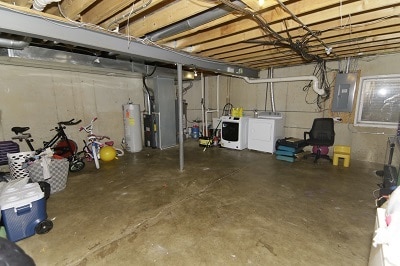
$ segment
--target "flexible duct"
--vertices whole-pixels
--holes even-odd
[[[59,2],[62,0],[34,0],[33,4],[32,9],[39,11],[43,11],[46,6],[51,3],[55,2]]]
[[[189,81],[190,84],[186,87],[183,88],[183,94],[184,94],[190,89],[193,87],[193,82],[191,81]]]
[[[145,89],[145,87],[143,87],[143,91],[145,95],[145,106],[146,106],[145,110],[146,114],[150,115],[152,114],[152,110],[151,97],[148,91],[148,90]]]
[[[149,35],[145,36],[152,41],[157,41],[161,39],[166,38],[185,31],[192,29],[219,18],[231,13],[234,10],[226,6],[222,7],[217,7],[212,9],[208,11],[181,22],[179,22],[169,27],[167,27]],[[240,1],[235,0],[231,3],[241,7],[245,7],[247,6]]]
[[[271,106],[272,112],[274,112],[275,114],[276,110],[275,104],[274,89],[273,82],[269,82],[270,86],[269,88],[270,90],[271,102]],[[270,67],[269,70],[269,74],[268,78],[273,78],[273,67]]]
[[[313,90],[318,94],[322,96],[325,96],[325,90],[319,88],[319,82],[317,77],[315,76],[300,76],[298,77],[291,77],[273,78],[255,79],[251,79],[247,77],[242,77],[247,83],[254,84],[264,83],[271,82],[275,83],[276,82],[283,82],[302,81],[313,81]]]
[[[145,102],[147,114],[150,115],[154,112],[154,101],[151,99],[154,99],[154,93],[153,89],[149,88],[146,83],[146,77],[143,77],[143,91],[145,94]]]

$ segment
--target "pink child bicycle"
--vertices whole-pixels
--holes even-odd
[[[112,146],[115,151],[118,157],[124,155],[124,151],[121,149],[113,147],[114,143],[113,141],[107,141],[103,143],[99,141],[106,139],[108,140],[111,139],[107,136],[94,135],[93,130],[93,123],[98,119],[95,116],[88,125],[79,129],[79,132],[83,130],[88,133],[87,137],[87,141],[83,140],[84,144],[83,150],[77,153],[78,158],[84,158],[88,161],[94,161],[97,169],[101,168],[99,163],[100,157],[100,151],[102,147],[107,146]]]

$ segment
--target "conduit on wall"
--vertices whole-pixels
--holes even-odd
[[[204,136],[207,137],[211,137],[209,136],[208,127],[208,115],[214,113],[218,114],[217,115],[217,118],[220,118],[219,109],[219,99],[220,81],[220,75],[217,75],[217,79],[216,84],[217,82],[216,89],[216,109],[212,109],[208,108],[207,109],[205,112],[205,119],[204,126],[205,124],[204,131]],[[212,119],[211,122],[212,124]]]
[[[271,99],[271,109],[275,114],[276,110],[275,106],[274,89],[273,82],[269,82],[268,84],[267,82],[267,89],[269,84],[269,88]],[[268,77],[269,79],[273,78],[273,69],[271,66],[268,70]]]
[[[0,47],[11,49],[23,49],[28,46],[30,41],[31,41],[31,38],[25,37],[24,38],[20,40],[12,39],[0,38]]]
[[[319,86],[319,82],[317,77],[315,76],[300,76],[298,77],[291,77],[273,78],[255,79],[251,79],[247,77],[240,77],[243,78],[247,83],[254,84],[265,83],[272,82],[270,83],[281,82],[304,81],[313,81],[313,90],[318,94],[322,96],[325,96],[326,94],[324,89],[320,89]]]

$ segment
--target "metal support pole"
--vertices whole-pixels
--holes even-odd
[[[183,171],[184,167],[184,156],[183,135],[183,87],[182,76],[183,78],[182,71],[182,64],[177,64],[178,84],[178,114],[179,120],[178,118],[179,128],[179,149],[180,167],[180,171]]]
[[[205,82],[203,73],[201,73],[201,106],[202,124],[202,130],[203,136],[204,136],[208,137],[208,133],[206,129],[207,127],[205,120],[206,120],[205,115]]]
[[[217,75],[217,87],[216,98],[217,104],[216,102],[217,109],[216,107],[217,111],[217,116],[219,120],[220,116],[220,112],[219,99],[220,81],[220,75]]]

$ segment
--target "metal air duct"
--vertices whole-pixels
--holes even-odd
[[[187,20],[179,22],[175,24],[145,36],[152,41],[157,41],[161,39],[169,37],[174,35],[197,27],[214,20],[224,16],[234,11],[231,7],[224,6],[220,7],[217,7],[205,12],[191,18]],[[235,0],[231,3],[241,7],[246,7],[246,5],[240,1]]]

